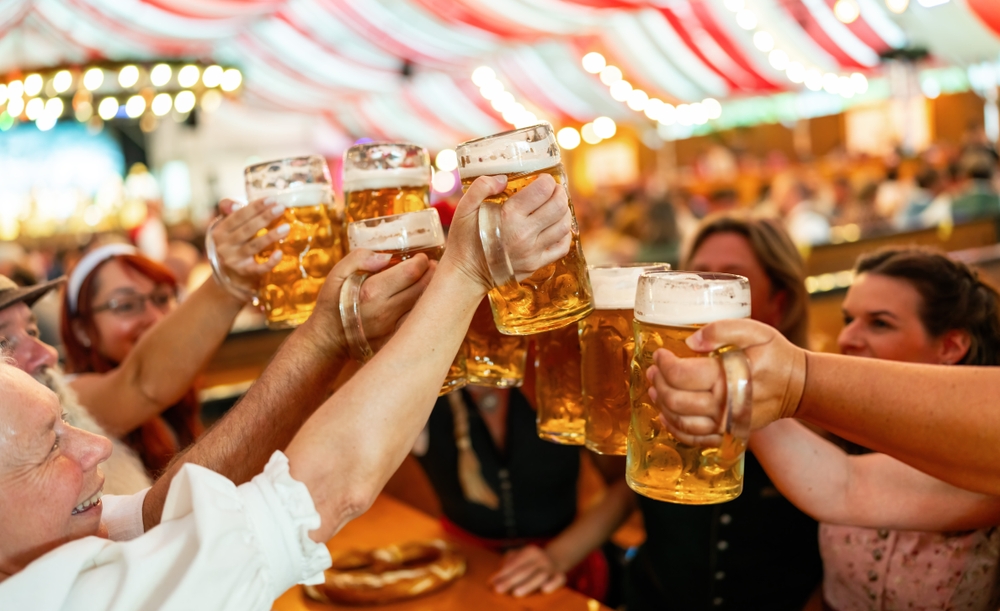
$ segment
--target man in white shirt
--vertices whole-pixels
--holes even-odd
[[[348,521],[364,512],[406,455],[431,410],[476,309],[492,285],[477,233],[478,207],[485,198],[505,190],[506,177],[479,177],[470,187],[456,213],[447,248],[423,297],[380,352],[315,412],[282,452],[274,452],[262,473],[238,487],[224,477],[190,463],[177,471],[162,509],[163,525],[131,541],[119,544],[99,538],[102,476],[98,466],[111,452],[108,441],[62,422],[56,396],[12,367],[0,364],[0,508],[0,608],[106,610],[231,609],[267,611],[273,599],[295,582],[317,583],[331,560],[324,543]],[[520,279],[562,258],[570,249],[572,221],[566,191],[545,174],[507,200],[501,211],[511,268]],[[298,332],[302,349],[343,348],[342,344],[323,344],[340,325],[335,306],[341,283],[330,276],[314,313]],[[256,461],[261,446],[273,441],[268,428],[222,440],[240,450],[218,451],[225,446],[213,443],[198,459],[237,454]],[[283,405],[289,393],[310,382],[289,361],[278,382],[262,398]],[[259,410],[232,410],[238,418],[265,417],[272,426],[288,414],[262,405]],[[385,265],[390,257],[356,250],[353,261]],[[165,482],[162,478],[145,497],[144,510]],[[347,264],[335,272],[342,281]]]

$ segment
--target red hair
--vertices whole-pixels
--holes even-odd
[[[107,373],[120,365],[101,354],[96,347],[99,341],[99,334],[95,325],[92,301],[97,291],[97,272],[112,260],[116,260],[158,284],[177,289],[177,282],[174,276],[166,267],[141,255],[116,255],[98,265],[82,282],[77,301],[77,313],[72,313],[64,290],[60,324],[60,329],[65,355],[65,365],[67,373]],[[204,430],[200,417],[200,407],[195,390],[191,388],[180,401],[125,435],[122,439],[139,454],[148,470],[155,475],[163,471],[176,453],[194,441]],[[88,340],[86,346],[74,330],[74,322]]]

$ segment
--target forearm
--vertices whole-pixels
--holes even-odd
[[[366,509],[409,451],[430,414],[441,385],[465,335],[474,312],[485,292],[454,269],[446,269],[443,262],[430,285],[405,322],[379,353],[318,410],[289,445],[288,454],[293,476],[307,485],[323,518],[323,526],[311,534],[316,541],[328,539],[348,520]]]
[[[1000,369],[981,367],[946,367],[808,353],[805,389],[796,417],[806,420],[854,442],[895,457],[916,468],[961,488],[989,494],[1000,494],[1000,410],[996,404],[1000,395]]]
[[[635,507],[635,495],[628,487],[624,479],[620,479],[608,488],[603,498],[595,505],[580,514],[575,521],[546,546],[546,551],[555,564],[558,570],[565,572],[573,568],[595,549],[602,545],[629,516]]]
[[[315,318],[307,322],[283,343],[269,365],[239,403],[196,443],[176,458],[146,496],[143,507],[143,519],[146,530],[158,525],[171,480],[184,463],[198,464],[221,474],[239,485],[261,472],[273,452],[286,448],[303,423],[328,396],[334,380],[348,359],[341,348],[318,343],[316,338],[321,336],[312,329]]]
[[[106,374],[83,376],[73,385],[82,402],[111,434],[122,436],[177,402],[190,390],[195,378],[204,368],[225,339],[242,305],[210,278],[174,311],[146,333],[118,368]]]
[[[755,458],[760,462],[777,489],[797,507],[819,521],[841,523],[850,504],[847,493],[849,488],[849,466],[847,454],[794,419],[775,422],[751,435],[750,448]]]

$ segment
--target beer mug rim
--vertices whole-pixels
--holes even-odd
[[[650,268],[650,272],[663,271],[672,271],[670,263],[650,263],[632,262],[634,263],[614,264],[610,264],[588,265],[588,270],[610,270],[619,269]]]
[[[427,216],[429,220],[420,224],[420,228],[428,228],[437,236],[437,241],[432,244],[421,244],[421,248],[437,247],[445,244],[445,238],[443,228],[438,210],[432,206],[423,210],[402,213],[398,214],[359,220],[349,223],[347,230],[351,250],[358,248],[372,248],[368,245],[358,245],[354,243],[354,234],[357,230],[351,231],[356,227],[376,227],[404,217],[418,215]],[[407,235],[404,230],[403,236]]]
[[[673,270],[644,272],[640,277],[636,287],[634,314],[635,320],[643,324],[688,326],[694,324],[708,324],[719,320],[745,318],[751,315],[751,297],[749,280],[743,276],[725,273]],[[670,282],[675,279],[685,278],[686,282]],[[730,292],[726,287],[734,287],[736,291]],[[698,277],[699,281],[690,281],[692,277]]]
[[[325,158],[320,155],[304,155],[302,156],[294,156],[275,159],[269,161],[259,162],[245,166],[244,171],[244,176],[248,176],[268,166],[279,164],[283,166],[292,161],[301,160],[316,160],[322,163],[324,170],[323,174],[327,184],[331,184],[329,169]],[[316,184],[324,184],[322,183],[313,183]]]
[[[400,166],[403,167],[422,167],[430,165],[429,153],[426,148],[417,144],[406,142],[381,141],[377,142],[368,142],[354,145],[347,149],[342,155],[345,167],[348,162],[349,156],[352,152],[372,150],[388,146],[403,148],[421,153],[422,161],[421,166]],[[389,168],[379,168],[379,170],[385,169]]]
[[[749,280],[745,277],[741,275],[717,272],[709,272],[667,269],[665,270],[653,270],[643,273],[641,277],[658,278],[665,278],[682,276],[698,275],[704,282],[727,281],[732,281],[745,283],[749,284]]]
[[[547,133],[554,136],[554,129],[550,123],[546,121],[541,121],[533,125],[506,131],[465,141],[460,144],[456,147],[456,151],[460,148],[465,146],[477,144],[491,140],[508,137],[518,133],[531,131],[540,128],[546,129]]]

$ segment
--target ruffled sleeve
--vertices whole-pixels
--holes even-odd
[[[223,476],[195,465],[185,465],[172,480],[160,525],[130,542],[114,542],[90,537],[64,545],[32,563],[25,570],[0,583],[0,609],[106,611],[199,610],[268,611],[275,598],[297,582],[317,583],[331,562],[326,546],[313,542],[307,534],[321,524],[307,486],[291,478],[286,456],[276,451],[262,474],[238,488]]]

